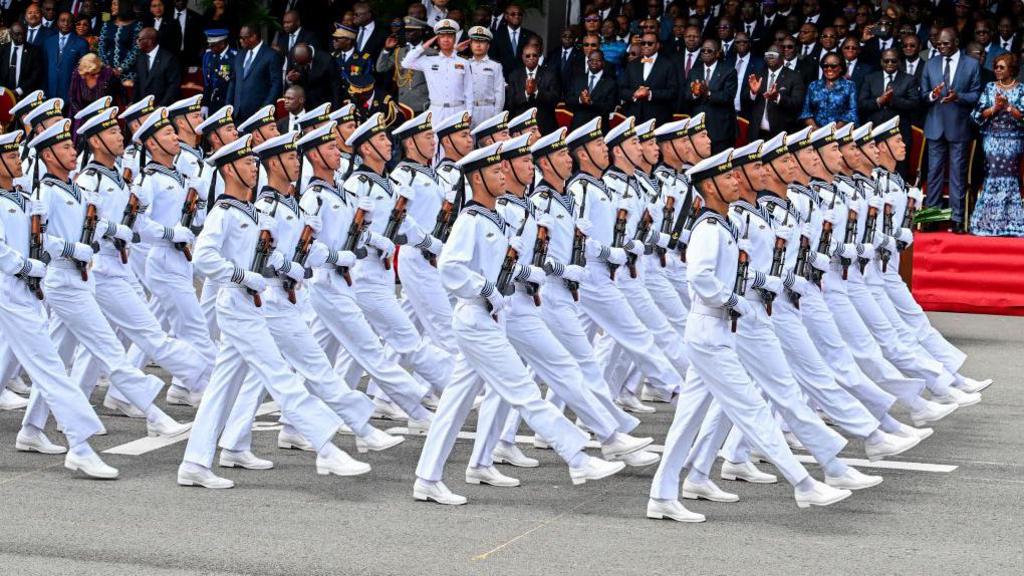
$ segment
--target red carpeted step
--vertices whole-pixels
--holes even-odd
[[[1013,315],[1024,315],[1024,239],[977,237],[947,233],[916,234],[914,247],[913,294],[925,310],[934,310]]]

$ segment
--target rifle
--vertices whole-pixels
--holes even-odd
[[[780,238],[776,238],[774,246],[772,262],[770,269],[770,275],[777,277],[781,275],[782,268],[784,264],[784,257],[787,243],[785,239]],[[773,309],[773,302],[775,298],[775,294],[770,291],[764,290],[762,294],[766,309],[767,314],[771,317]],[[789,215],[788,210],[782,224],[783,227],[787,226]]]
[[[817,250],[818,253],[828,255],[828,251],[831,244],[833,233],[833,227],[832,222],[823,219],[822,228],[822,232]],[[820,288],[823,274],[821,271],[815,271],[813,278],[816,285]],[[830,210],[834,210],[838,191],[833,189],[833,195],[830,206]]]
[[[671,235],[673,227],[674,208],[675,198],[672,196],[668,196],[665,201],[663,212],[663,219],[661,229],[662,233]],[[659,257],[660,267],[667,267],[667,248],[656,247],[656,251]]]
[[[795,274],[800,277],[807,278],[807,260],[810,250],[810,238],[801,234],[799,247],[794,269]],[[792,292],[790,296],[794,307],[799,310],[800,293]],[[813,201],[811,201],[806,222],[810,222],[814,204]]]
[[[46,262],[43,247],[43,224],[41,215],[32,215],[30,221],[29,252],[30,258]],[[29,289],[39,300],[43,300],[44,296],[41,287],[41,278],[25,276],[25,280]],[[38,180],[37,160],[31,164],[32,174],[32,186],[35,192],[37,202],[41,197],[41,193]]]
[[[268,230],[261,230],[259,236],[253,259],[249,270],[262,275],[265,268],[267,260],[274,246],[274,241],[272,233]],[[262,307],[262,302],[260,293],[251,289],[246,290],[252,296],[255,307]],[[274,218],[279,204],[278,191],[274,190],[274,204],[271,210],[270,218]],[[254,185],[252,197],[255,201],[257,183]]]
[[[902,228],[911,229],[913,225],[913,221],[916,210],[916,200],[908,197],[907,204],[901,226]],[[898,250],[902,251],[905,250],[908,245],[905,241],[898,241],[897,244]],[[920,177],[918,174],[918,180]],[[916,187],[917,182],[915,182]]]
[[[509,296],[515,292],[515,287],[512,282],[512,278],[515,266],[518,260],[518,253],[509,241],[501,268],[495,284],[496,290],[504,296]],[[527,223],[529,214],[527,213],[519,227],[516,236],[521,236]],[[489,312],[493,312],[493,308],[488,300],[487,307]]]
[[[857,212],[851,208],[848,212],[848,216],[845,233],[844,243],[847,244],[853,243],[855,240],[858,216]],[[842,267],[842,276],[843,280],[847,280],[848,276],[848,269],[851,263],[851,259],[847,257],[841,257],[840,259]],[[851,199],[851,203],[857,200],[855,197]]]
[[[182,214],[180,222],[181,226],[186,228],[191,229],[197,210],[199,195],[194,187],[189,187],[182,209]],[[175,243],[175,248],[181,251],[184,255],[187,261],[192,262],[192,256],[191,250],[186,242]],[[212,180],[211,182],[211,189],[214,185]]]
[[[746,291],[746,276],[749,266],[749,256],[745,250],[740,249],[738,253],[738,260],[737,273],[734,286],[734,291],[739,297],[743,297]],[[740,314],[734,310],[730,310],[731,326],[731,330],[734,334],[737,330],[738,321]],[[750,215],[748,214],[746,218],[746,227],[744,231],[743,239],[749,239],[749,233]]]
[[[634,241],[643,241],[650,233],[650,229],[653,223],[653,218],[646,207],[644,213],[637,227],[634,237]],[[638,258],[637,254],[629,253],[627,256],[627,265],[629,272],[631,278],[637,278],[636,262]]]
[[[547,253],[550,239],[548,229],[537,224],[536,228],[537,230],[534,248],[532,264],[537,267],[543,268]],[[527,283],[526,288],[527,293],[532,296],[535,306],[541,306],[541,299],[538,286],[532,283]],[[549,195],[548,210],[550,207],[552,197]],[[529,217],[528,210],[525,217]]]
[[[862,238],[862,243],[872,242],[877,228],[878,209],[873,207],[869,207],[866,221],[864,234]],[[863,275],[870,258],[861,256],[857,258],[860,271]]]
[[[582,267],[586,265],[585,250],[585,245],[587,238],[577,226],[574,230],[574,235],[571,256],[571,263]],[[579,302],[579,292],[578,294],[579,282],[567,280],[566,285],[572,296],[575,302]],[[587,192],[587,182],[583,180],[583,188],[579,214],[579,218],[583,218],[585,214],[585,207]]]
[[[383,235],[394,243],[402,223],[405,218],[407,210],[406,205],[408,200],[403,196],[398,197],[390,214]],[[391,270],[391,265],[390,258],[386,258],[383,262],[384,270]]]
[[[618,209],[613,231],[613,237],[612,241],[613,247],[621,247],[624,242],[626,225],[628,213],[626,209]],[[615,281],[615,274],[619,265],[608,262],[611,280]]]
[[[138,197],[134,192],[130,192],[128,200],[123,213],[121,224],[130,228],[134,227],[140,207]],[[127,242],[121,239],[114,238],[114,245],[120,254],[120,257],[123,264],[128,264],[128,259]],[[131,169],[126,167],[123,171],[123,179],[131,185],[133,178]],[[140,179],[140,185],[144,181],[144,172]]]
[[[98,218],[98,214],[97,207],[91,203],[87,205],[85,218],[80,238],[80,243],[92,246],[95,241],[95,235]],[[75,265],[81,273],[82,281],[88,281],[88,262],[75,261]]]
[[[893,208],[891,203],[885,202],[883,209],[883,234],[891,236],[893,233]],[[890,250],[881,247],[879,250],[883,274],[887,271],[888,263],[890,259]],[[886,191],[888,191],[890,180],[887,172],[886,175]],[[883,202],[885,197],[883,194]]]
[[[293,261],[304,266],[314,239],[314,231],[308,224],[303,227],[294,252]],[[287,294],[288,301],[293,304],[297,303],[295,288],[297,282],[290,277],[284,277],[282,284]],[[317,214],[322,206],[322,199],[317,195]]]
[[[687,193],[683,200],[680,217],[675,222],[671,230],[670,239],[668,245],[668,249],[676,249],[682,232],[686,226],[691,214],[693,201],[693,186],[687,182]],[[680,250],[682,262],[685,262],[685,244]]]
[[[447,241],[454,223],[465,197],[465,185],[464,176],[460,172],[460,176],[455,184],[455,195],[454,202],[451,202],[446,199],[443,203],[438,215],[432,235],[443,243]],[[431,257],[431,263],[436,266],[436,260]]]
[[[357,208],[354,214],[352,223],[350,224],[344,250],[356,253],[359,239],[365,228],[365,213],[362,209]],[[337,272],[343,276],[348,286],[352,286],[352,282],[348,267],[336,266]]]

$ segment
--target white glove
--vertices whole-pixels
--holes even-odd
[[[266,287],[267,283],[265,278],[261,274],[248,270],[244,272],[241,284],[245,287],[250,289],[258,293],[263,291]]]
[[[835,212],[833,208],[829,208],[824,211],[823,216],[823,221],[828,222],[834,225],[836,221]]]
[[[414,245],[418,244],[424,240],[425,235],[419,227],[416,221],[407,213],[399,229],[399,235],[405,235],[407,245]]]
[[[752,249],[752,242],[747,238],[741,238],[737,242],[737,246],[739,250],[743,251],[749,254]]]
[[[98,206],[101,200],[101,196],[99,192],[95,190],[81,189],[82,204],[87,205],[94,205]]]
[[[588,219],[582,218],[578,218],[576,221],[576,228],[578,228],[583,235],[589,237],[592,229],[592,223]]]
[[[276,227],[276,218],[268,213],[260,212],[258,218],[258,225],[260,231],[268,231],[273,232]]]
[[[680,236],[678,242],[682,245],[686,245],[689,243],[691,235],[691,230],[685,229],[681,231]]]
[[[787,276],[785,283],[786,287],[787,287],[794,292],[802,296],[805,295],[812,285],[812,284],[805,279],[790,272]]]
[[[794,227],[788,223],[784,225],[780,224],[775,226],[773,230],[776,238],[784,240],[788,245],[792,240],[794,232]]]
[[[92,246],[78,242],[74,242],[71,258],[80,262],[89,262],[95,253],[93,250]]]
[[[751,316],[755,315],[755,310],[753,306],[747,299],[743,297],[739,297],[737,302],[733,309],[735,312],[739,313],[741,317],[750,315]]]
[[[526,266],[517,263],[513,277],[522,282],[528,282],[541,287],[546,282],[547,276],[543,268],[530,265]]]
[[[45,275],[46,269],[46,265],[38,260],[29,258],[24,260],[23,267],[24,271],[23,274],[28,277],[41,278]]]
[[[373,221],[373,216],[375,205],[372,199],[366,196],[363,196],[358,198],[357,208],[364,212],[364,221],[369,222]]]
[[[514,236],[509,240],[509,245],[515,250],[517,254],[523,254],[526,249],[526,244],[520,236]]]
[[[645,252],[645,243],[641,240],[628,240],[623,247],[626,251],[638,256],[642,256]]]
[[[816,252],[812,252],[808,254],[809,262],[812,267],[820,271],[825,272],[829,270],[831,259],[829,256]]]
[[[609,254],[607,259],[610,264],[621,265],[625,264],[627,257],[625,250],[621,248],[617,247],[610,247],[609,250]]]
[[[283,273],[296,282],[304,281],[306,269],[299,263],[292,261],[286,261],[280,269],[282,273]]]
[[[412,186],[404,185],[397,186],[395,191],[398,196],[406,198],[407,201],[413,201],[416,195],[416,190]]]
[[[670,239],[670,235],[656,230],[652,230],[648,238],[647,243],[649,244],[653,244],[660,248],[667,248]]]
[[[305,261],[306,266],[313,268],[319,268],[324,266],[330,254],[330,249],[322,242],[314,240],[311,245]]]
[[[383,258],[389,257],[394,253],[395,247],[394,243],[386,237],[371,231],[368,244],[380,251]]]
[[[501,294],[496,287],[487,298],[487,300],[491,306],[491,314],[497,315],[509,306],[509,298]]]
[[[104,219],[99,219],[96,223],[95,231],[94,235],[96,239],[104,237],[110,232],[112,228],[116,229],[116,224],[115,224]]]
[[[281,270],[284,264],[285,260],[284,255],[280,252],[274,249],[269,255],[265,264],[266,267],[276,271]]]
[[[337,257],[336,266],[346,268],[350,268],[355,265],[358,259],[355,253],[350,251],[342,250],[337,252]]]
[[[908,246],[912,244],[914,240],[914,236],[912,230],[904,227],[897,230],[896,237],[897,240],[904,243]]]
[[[838,241],[834,241],[834,246],[832,250],[835,254],[835,251],[840,258],[852,258],[856,256],[857,252],[857,248],[855,243],[843,243]]]
[[[539,212],[536,217],[537,225],[546,229],[550,231],[554,225],[554,219],[549,213],[543,212]]]
[[[876,250],[874,243],[861,243],[862,253],[858,256],[865,258],[872,258]]]
[[[808,239],[812,238],[811,229],[811,224],[808,222],[803,222],[799,224],[799,233],[801,237],[807,237]]]
[[[202,192],[209,183],[204,183],[203,178],[191,177],[185,177],[184,188],[186,192],[190,189],[194,189],[198,192]]]
[[[916,187],[911,187],[908,192],[908,198],[915,200],[917,207],[920,207],[922,204],[924,196],[920,188]]]
[[[582,283],[587,279],[587,272],[586,268],[576,265],[571,264],[566,266],[563,271],[562,278],[565,280]]]
[[[457,185],[451,189],[446,191],[445,194],[444,200],[449,203],[454,204],[457,196]]]
[[[883,209],[884,203],[884,199],[877,195],[871,195],[868,199],[867,204],[869,208],[874,208],[880,211]]]
[[[138,199],[140,207],[140,212],[144,208],[149,206],[152,202],[152,192],[149,186],[145,186],[131,185],[131,191]]]
[[[314,214],[308,213],[303,216],[304,224],[310,227],[315,234],[319,234],[322,228],[322,217],[318,214]]]
[[[435,255],[439,255],[443,247],[443,243],[438,239],[433,236],[429,235],[425,237],[429,244],[425,249],[428,252]]]
[[[29,208],[28,212],[30,216],[41,216],[45,218],[48,212],[48,208],[46,203],[41,200],[31,199],[28,208]]]
[[[765,278],[765,282],[761,289],[771,292],[777,295],[781,293],[783,288],[782,279],[777,276],[767,275]]]
[[[116,224],[111,222],[107,222],[108,229],[104,235],[110,234],[113,238],[130,243],[134,240],[134,232],[127,226],[120,224]]]
[[[192,243],[195,239],[195,234],[187,228],[177,223],[172,229],[171,243]],[[262,218],[260,218],[260,219],[262,223]]]
[[[584,256],[591,259],[598,257],[604,245],[598,240],[588,236],[584,245]]]

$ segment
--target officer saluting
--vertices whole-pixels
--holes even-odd
[[[455,38],[460,30],[459,24],[452,19],[443,19],[434,26],[435,37],[411,50],[402,61],[401,65],[408,69],[423,71],[426,78],[430,99],[430,110],[434,118],[443,119],[460,112],[468,111],[473,99],[472,75],[468,61],[456,54],[466,45],[455,46]],[[427,55],[425,51],[436,44],[440,51],[437,55]]]

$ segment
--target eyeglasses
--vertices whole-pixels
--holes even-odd
[[[712,54],[716,53],[717,49],[703,48],[700,51],[701,54]]]
[[[939,41],[934,43],[935,45],[940,47],[947,46],[952,46],[954,42],[950,41]]]
[[[733,42],[736,44],[749,44],[750,42],[749,40],[739,39],[738,39]]]
[[[1005,65],[1003,64],[998,64],[994,66],[994,69],[1005,69],[1009,68]]]
[[[795,49],[795,45],[793,44],[784,44],[780,47],[784,50],[793,50]]]
[[[602,19],[598,16],[589,16],[584,19],[587,22],[598,22]]]
[[[597,43],[590,42],[586,42],[582,44],[582,46],[587,47],[596,47],[600,45]]]
[[[530,59],[534,59],[539,58],[539,55],[538,54],[534,54],[526,53],[525,55],[524,53],[524,58]]]
[[[882,61],[882,63],[897,63],[898,61],[897,59],[893,58],[884,58],[880,61]]]
[[[723,24],[725,25],[719,25],[716,27],[720,30],[726,30],[731,29],[731,25]]]
[[[657,43],[653,41],[641,41],[640,44],[642,46],[653,46]]]
[[[981,29],[983,30],[975,30],[975,34],[978,35],[990,35],[992,31]]]
[[[825,63],[820,66],[824,69],[835,69],[840,68],[840,65],[835,63]]]

